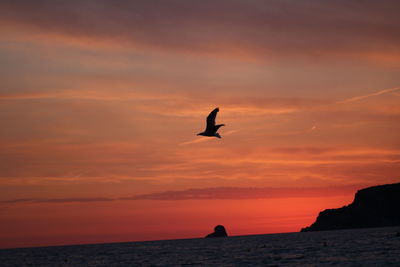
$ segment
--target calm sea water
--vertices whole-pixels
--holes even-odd
[[[389,228],[378,228],[332,231],[243,236],[215,239],[194,239],[159,241],[119,243],[32,248],[6,249],[0,250],[0,266],[7,266],[325,266],[329,265],[344,266],[400,266],[400,235],[399,237],[400,227],[393,227]]]

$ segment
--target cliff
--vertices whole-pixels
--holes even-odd
[[[316,220],[311,226],[301,229],[301,232],[340,229],[355,228],[376,227],[393,226],[400,225],[400,183],[383,185],[366,188],[358,191],[355,196],[354,201],[350,204],[341,208],[335,209],[327,209],[319,213],[319,215]]]

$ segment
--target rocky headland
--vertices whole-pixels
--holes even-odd
[[[395,226],[400,225],[400,183],[391,184],[375,186],[359,190],[355,195],[354,201],[350,204],[341,208],[335,209],[327,209],[319,213],[319,215],[314,223],[310,226],[301,229],[301,232],[327,230],[344,229],[357,228],[376,227]]]

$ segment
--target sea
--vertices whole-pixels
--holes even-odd
[[[0,250],[0,266],[400,266],[400,227],[389,227],[385,228],[375,228],[327,231],[237,236],[233,236],[225,238],[165,240],[159,241],[133,242],[45,247],[6,249]]]

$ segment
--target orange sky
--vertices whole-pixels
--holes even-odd
[[[396,1],[259,1],[116,1],[6,1],[0,1],[0,220],[0,248],[11,247],[201,237],[209,233],[216,224],[224,224],[231,235],[255,234],[297,231],[312,223],[320,210],[342,206],[351,202],[356,190],[371,185],[399,182],[400,158],[400,47],[398,11],[400,6]],[[195,136],[205,127],[205,118],[214,107],[221,108],[216,121],[227,125],[220,130],[222,140]]]

